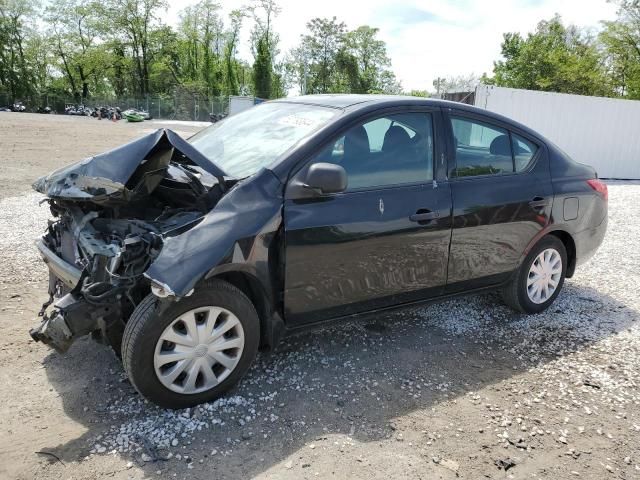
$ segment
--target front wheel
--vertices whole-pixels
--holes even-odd
[[[147,296],[137,307],[126,325],[122,345],[123,364],[131,382],[141,395],[160,406],[170,408],[185,408],[216,399],[236,384],[249,368],[257,353],[259,341],[259,320],[253,304],[239,289],[223,281],[214,280],[203,283],[194,294],[168,306],[162,305],[154,295]]]
[[[566,250],[563,243],[556,237],[551,235],[543,238],[531,250],[516,273],[513,279],[502,291],[502,295],[506,304],[516,310],[525,313],[538,313],[543,311],[552,304],[562,289],[566,273],[567,257]]]

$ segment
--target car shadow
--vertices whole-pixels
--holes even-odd
[[[394,421],[417,410],[425,410],[517,375],[532,367],[543,365],[561,356],[567,356],[626,329],[640,319],[639,313],[605,294],[569,281],[554,305],[544,314],[528,316],[516,314],[502,305],[496,294],[480,295],[379,316],[376,320],[351,323],[301,334],[285,340],[274,353],[261,355],[243,382],[227,396],[227,400],[179,412],[163,410],[141,401],[124,376],[120,363],[109,350],[84,340],[76,343],[66,356],[51,354],[45,360],[47,378],[60,395],[67,415],[88,428],[85,434],[69,442],[41,448],[66,461],[77,460],[120,431],[142,449],[135,453],[119,453],[126,459],[137,463],[151,475],[159,469],[209,477],[249,478],[285,461],[309,443],[320,443],[339,433],[358,442],[378,441],[396,436]],[[150,432],[174,428],[177,421],[198,424],[193,436],[179,437],[179,446],[159,446],[151,433],[135,437],[134,430]],[[141,453],[145,453],[152,461],[141,462]],[[168,450],[174,457],[165,462]]]

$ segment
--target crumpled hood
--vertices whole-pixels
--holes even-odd
[[[126,203],[139,194],[148,194],[158,185],[172,160],[180,162],[180,154],[186,163],[192,162],[217,178],[220,185],[224,185],[224,172],[176,133],[168,129],[159,129],[154,132],[117,148],[62,168],[36,180],[32,186],[35,190],[52,198],[81,201],[90,201],[97,204],[114,203]]]

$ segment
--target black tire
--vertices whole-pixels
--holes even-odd
[[[209,280],[200,285],[192,295],[174,303],[166,304],[150,293],[136,308],[127,323],[122,340],[122,357],[124,368],[132,384],[140,394],[152,402],[162,407],[177,409],[190,407],[198,404],[215,400],[229,390],[244,376],[257,354],[260,335],[260,322],[254,306],[244,293],[234,286],[221,280]],[[157,377],[154,366],[154,355],[157,342],[167,326],[180,315],[190,310],[204,306],[217,306],[227,309],[239,319],[243,329],[245,342],[239,362],[228,377],[216,386],[203,392],[191,394],[177,393],[164,386]]]
[[[515,273],[513,278],[502,290],[502,297],[505,303],[516,311],[530,314],[542,312],[551,305],[559,294],[563,286],[566,274],[567,260],[566,248],[560,239],[552,235],[549,235],[542,238],[531,250]],[[555,291],[544,303],[536,303],[531,300],[527,292],[527,280],[531,266],[534,261],[539,254],[546,249],[555,249],[560,255],[562,263],[562,272]]]

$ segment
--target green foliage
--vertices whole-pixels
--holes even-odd
[[[100,29],[99,5],[95,3],[86,3],[79,0],[53,0],[45,10],[45,18],[49,25],[49,37],[55,65],[66,77],[71,95],[78,101],[88,97],[91,85],[97,82],[106,57],[108,53],[98,40]]]
[[[117,33],[124,36],[132,54],[137,82],[134,92],[144,97],[150,93],[149,76],[150,65],[154,59],[154,45],[151,40],[153,33],[158,27],[160,10],[166,10],[168,4],[163,0],[106,0],[105,4],[109,17],[112,21]]]
[[[385,42],[377,39],[378,29],[365,25],[359,27],[355,30],[347,33],[346,38],[346,49],[348,53],[352,58],[354,63],[354,73],[357,77],[354,93],[374,93],[385,91],[383,73],[389,71],[385,69],[390,66],[391,62],[387,55]]]
[[[268,39],[266,35],[262,35],[258,41],[256,57],[253,67],[253,75],[254,95],[260,98],[268,99],[271,98],[272,80],[271,54],[269,48]]]
[[[415,90],[415,89],[405,93],[408,94],[406,95],[418,97],[429,98],[430,96],[429,92],[426,90]]]
[[[220,4],[210,0],[202,0],[198,3],[188,7],[182,12],[178,31],[175,55],[176,61],[175,77],[178,84],[187,83],[202,83],[205,94],[213,96],[220,95],[222,88],[220,83],[224,73],[221,58],[225,35],[223,21],[218,13],[221,8]]]
[[[162,20],[168,4],[166,0],[0,0],[0,92],[4,101],[38,99],[46,94],[66,96],[80,102],[95,96],[140,97],[151,95],[164,97],[195,96],[205,100],[227,95],[254,95],[265,98],[285,97],[297,84],[301,93],[402,93],[402,89],[393,72],[384,41],[380,40],[378,28],[363,25],[351,31],[337,18],[314,18],[307,23],[307,30],[296,47],[281,54],[275,22],[281,10],[275,0],[251,0],[241,9],[232,11],[228,17],[222,15],[222,0],[200,0],[182,11],[176,26],[165,25]],[[535,31],[525,36],[518,33],[505,33],[501,47],[502,58],[495,62],[492,76],[483,75],[481,81],[501,86],[592,95],[616,96],[640,99],[640,0],[610,0],[618,6],[618,19],[602,23],[602,31],[596,36],[565,23],[557,16],[539,23]],[[478,80],[475,76],[437,78],[433,88],[440,93],[472,90]],[[249,50],[253,56],[252,65],[237,57],[242,28],[247,17],[251,23]],[[413,90],[410,95],[428,96],[427,90]]]
[[[314,18],[307,25],[308,33],[302,36],[300,45],[293,53],[294,71],[303,93],[398,93],[401,89],[392,72],[387,69],[390,63],[384,42],[377,39],[378,29],[367,26],[361,26],[352,31],[347,31],[344,23],[334,17],[330,19]]]
[[[331,93],[336,90],[336,86],[340,85],[339,72],[337,68],[338,54],[343,47],[345,42],[346,26],[343,22],[338,22],[335,16],[331,19],[313,18],[307,25],[309,33],[303,36],[300,48],[300,68],[304,69],[304,74],[306,86],[305,93]]]
[[[494,77],[488,81],[498,86],[589,95],[608,95],[612,93],[607,78],[603,60],[594,39],[583,33],[574,26],[565,26],[558,15],[549,20],[540,22],[535,31],[524,38],[518,33],[505,33],[502,45],[502,55],[504,59],[494,63]]]
[[[34,20],[37,13],[35,4],[27,0],[0,0],[0,85],[6,88],[12,99],[22,99],[34,94],[38,88],[37,80],[42,72],[37,60],[41,53],[39,49],[40,43],[35,32]],[[33,52],[37,55],[28,55]]]
[[[226,33],[226,43],[224,53],[224,61],[225,69],[223,93],[227,95],[239,95],[240,92],[238,82],[238,63],[236,59],[236,50],[243,18],[245,17],[245,12],[241,10],[235,10],[230,13],[231,28]]]
[[[619,1],[618,21],[612,22],[604,22],[604,28],[599,37],[604,48],[609,77],[616,94],[633,99],[640,99],[640,1]]]

